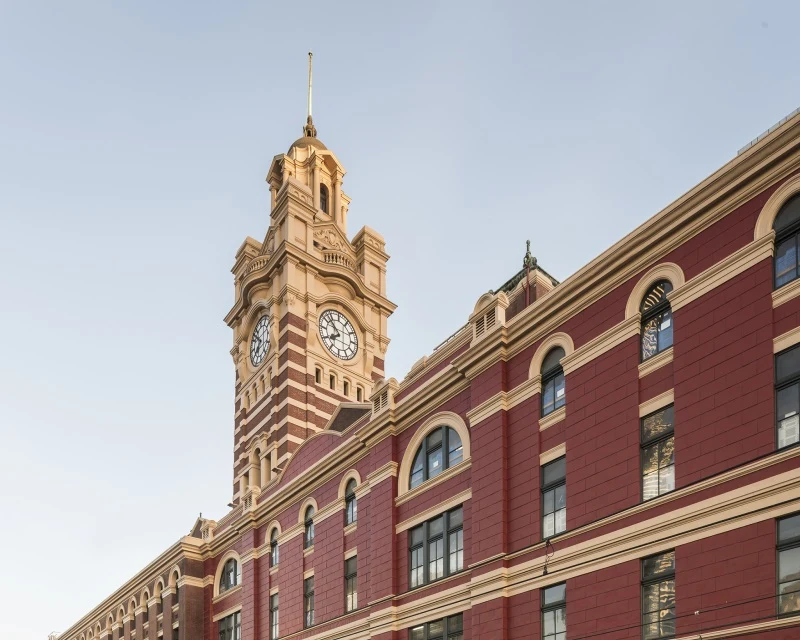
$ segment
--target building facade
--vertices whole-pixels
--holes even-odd
[[[233,508],[218,521],[199,519],[190,532],[60,636],[59,640],[364,640],[460,640],[465,638],[561,640],[659,638],[800,638],[800,530],[800,115],[793,116],[748,147],[726,165],[560,284],[526,254],[522,270],[496,290],[480,295],[466,324],[414,365],[402,381],[384,378],[388,318],[395,308],[387,297],[385,239],[366,226],[349,241],[343,166],[318,138],[311,118],[290,151],[275,157],[268,172],[272,217],[263,241],[247,238],[235,256],[235,304],[225,319],[234,335],[235,390]]]

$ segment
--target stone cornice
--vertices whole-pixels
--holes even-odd
[[[661,367],[665,366],[673,361],[673,348],[671,347],[662,352],[645,360],[638,365],[639,378],[643,378]]]

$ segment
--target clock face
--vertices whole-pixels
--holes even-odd
[[[265,315],[260,318],[253,332],[250,345],[250,356],[252,364],[257,367],[262,363],[268,350],[270,340],[269,331],[269,317]]]
[[[336,357],[343,360],[350,360],[356,355],[358,348],[358,339],[355,331],[349,320],[336,310],[327,310],[320,316],[319,327],[321,339],[328,350]]]

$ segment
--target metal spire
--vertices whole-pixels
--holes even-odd
[[[304,135],[307,137],[316,137],[316,129],[313,124],[312,111],[312,67],[313,53],[309,50],[308,57],[308,88],[307,111],[307,122],[303,129]]]

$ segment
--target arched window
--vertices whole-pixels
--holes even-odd
[[[415,457],[411,469],[408,488],[412,489],[420,485],[427,480],[439,475],[443,470],[455,465],[463,460],[463,451],[461,439],[458,433],[451,427],[442,426],[435,429],[426,436]]]
[[[313,518],[315,513],[314,507],[310,505],[307,508],[304,515],[304,524],[305,528],[304,537],[304,548],[308,549],[314,545],[314,535],[315,535]]]
[[[541,415],[545,416],[565,405],[565,381],[563,369],[561,365],[561,360],[565,355],[565,350],[561,347],[555,347],[549,351],[542,364],[541,370],[542,380],[541,403],[542,401]]]
[[[798,268],[800,253],[800,195],[796,195],[783,205],[773,224],[776,235],[775,240],[774,275],[774,285],[776,289],[798,278],[800,272]]]
[[[239,578],[238,563],[235,558],[229,558],[224,565],[219,584],[219,593],[222,593],[231,589],[239,584]]]
[[[671,283],[666,280],[661,280],[652,286],[641,302],[640,311],[642,317],[641,340],[641,360],[644,361],[672,346],[673,342],[673,331],[671,311],[667,295],[673,288]]]
[[[357,484],[355,479],[350,479],[346,485],[345,494],[345,525],[350,525],[357,521],[357,501],[355,493]]]
[[[276,567],[279,563],[279,558],[278,529],[273,527],[270,537],[270,561],[271,567]]]
[[[324,184],[320,184],[320,208],[323,212],[328,213],[328,206],[329,194],[327,186]]]

